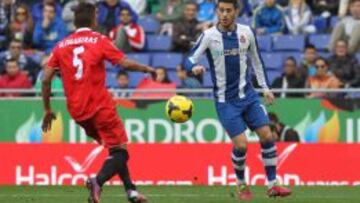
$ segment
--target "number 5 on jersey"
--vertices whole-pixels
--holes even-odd
[[[75,73],[75,78],[76,80],[80,80],[82,78],[83,74],[83,62],[79,57],[79,55],[85,51],[84,47],[82,46],[80,46],[73,49],[73,65],[77,70],[76,75]]]

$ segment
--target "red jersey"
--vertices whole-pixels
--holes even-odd
[[[105,59],[109,61],[113,64],[117,64],[126,57],[124,53],[118,50],[106,36],[102,35],[87,28],[81,28],[57,44],[50,57],[48,63],[48,68],[59,68],[64,87],[64,90],[67,101],[67,105],[69,112],[73,118],[77,121],[85,120],[93,116],[96,112],[102,108],[115,105],[112,98],[105,85],[106,72],[104,63]]]

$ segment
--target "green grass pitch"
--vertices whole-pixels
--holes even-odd
[[[149,203],[223,203],[240,202],[233,196],[234,187],[228,187],[176,186],[145,186],[138,189],[149,197]],[[360,187],[293,187],[293,195],[289,197],[285,198],[270,199],[265,196],[265,187],[252,187],[255,199],[250,202],[263,203],[348,203],[360,203]],[[5,203],[81,203],[85,202],[88,194],[84,187],[71,187],[67,186],[61,187],[32,187],[30,186],[22,187],[0,186],[0,202]],[[104,188],[102,199],[102,203],[124,203],[126,202],[122,187],[117,187],[113,186]]]

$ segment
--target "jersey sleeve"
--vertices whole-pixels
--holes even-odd
[[[191,50],[189,54],[186,58],[183,65],[186,70],[191,71],[193,67],[197,65],[197,64],[200,60],[201,57],[204,53],[208,47],[209,42],[209,38],[206,33],[202,33],[194,46]]]
[[[257,42],[256,37],[253,31],[249,28],[250,30],[250,46],[249,51],[253,68],[256,76],[257,81],[260,87],[261,87],[265,90],[269,90],[269,85],[266,73],[264,68],[265,68],[262,60],[260,55],[259,55]]]
[[[49,57],[47,64],[48,69],[49,68],[58,69],[60,66],[58,54],[58,49],[56,48],[55,47]]]
[[[102,48],[104,60],[105,59],[109,61],[114,65],[120,63],[118,62],[126,58],[125,54],[121,51],[115,47],[115,46],[111,41],[110,39],[104,36],[103,36],[101,45],[102,47],[100,48],[101,50]]]

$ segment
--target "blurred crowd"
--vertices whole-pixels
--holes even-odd
[[[118,48],[127,53],[150,53],[154,52],[149,47],[148,34],[169,37],[171,42],[167,52],[186,54],[190,50],[200,33],[204,30],[216,24],[216,2],[212,0],[95,0],[1,0],[0,7],[0,88],[7,89],[17,88],[21,89],[32,88],[39,89],[43,68],[52,49],[57,43],[75,30],[73,8],[81,2],[89,2],[97,5],[97,26],[96,30],[110,37]],[[240,10],[237,22],[252,26],[257,36],[265,36],[300,35],[306,37],[317,34],[329,35],[329,41],[325,49],[321,51],[307,40],[300,60],[290,55],[283,60],[281,74],[271,80],[272,87],[285,89],[290,88],[347,88],[360,86],[360,65],[356,57],[360,51],[360,0],[239,0]],[[146,77],[156,83],[165,84],[162,88],[167,87],[190,88],[198,88],[207,87],[204,83],[206,76],[195,77],[189,72],[185,71],[180,63],[172,69],[169,77],[169,67],[158,67],[156,75]],[[109,85],[109,88],[133,88],[131,74],[119,69],[111,73],[116,85]],[[304,97],[315,98],[333,96],[339,96],[339,94],[318,93],[307,94],[285,93],[277,95],[283,97]],[[53,83],[53,88],[58,89],[63,88],[58,74]],[[20,94],[4,93],[0,96],[17,96]],[[149,26],[155,23],[154,27]]]

